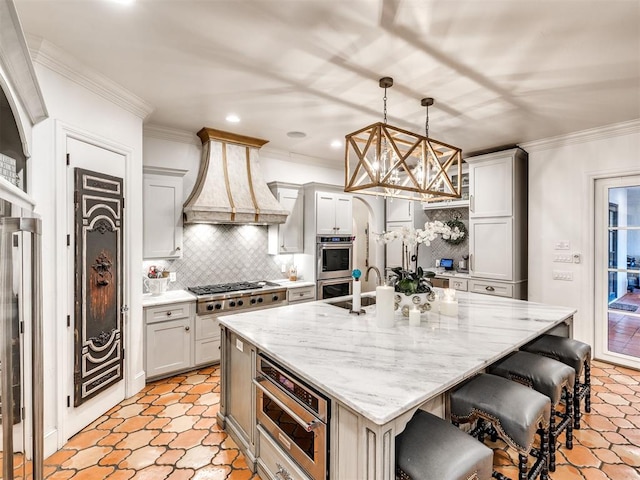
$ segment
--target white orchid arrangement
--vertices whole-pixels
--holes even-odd
[[[433,240],[435,240],[439,234],[445,240],[449,240],[456,241],[461,240],[466,236],[466,231],[456,226],[452,226],[447,223],[438,220],[431,222],[426,222],[423,229],[416,229],[412,227],[402,227],[401,229],[382,233],[378,237],[378,241],[385,244],[398,240],[400,240],[406,245],[410,247],[421,245],[429,246]]]

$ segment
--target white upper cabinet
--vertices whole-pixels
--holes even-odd
[[[353,214],[352,197],[344,194],[324,192],[316,192],[316,235],[352,235],[353,231]]]
[[[462,165],[462,171],[460,187],[461,195],[461,199],[445,199],[422,203],[422,208],[425,210],[444,209],[451,208],[463,208],[469,206],[469,192],[470,188],[469,177],[469,169],[467,163],[463,162]],[[454,185],[457,183],[457,169],[454,174],[453,170],[448,173]]]
[[[385,202],[386,206],[386,222],[410,222],[413,220],[414,206],[414,200],[394,199],[387,198]]]
[[[285,224],[269,225],[268,230],[269,239],[268,250],[269,254],[275,255],[280,254],[286,254],[303,253],[303,212],[304,194],[301,186],[297,185],[278,182],[272,182],[268,184],[272,192],[282,207],[286,210],[290,212]]]
[[[183,231],[182,216],[183,192],[183,176],[186,172],[182,170],[152,168],[150,169],[145,168],[143,187],[144,217],[143,226],[143,255],[145,259],[170,258],[178,258],[182,256],[182,236]]]
[[[470,218],[504,216],[511,216],[513,212],[513,167],[514,157],[510,150],[489,160],[470,163],[469,170],[470,196],[469,210]]]

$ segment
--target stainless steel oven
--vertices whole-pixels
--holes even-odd
[[[315,480],[326,480],[328,470],[328,443],[330,403],[326,397],[264,355],[260,353],[257,358],[257,375],[254,383],[257,388],[257,421],[271,436],[278,445],[309,475]]]
[[[352,294],[352,289],[353,279],[350,275],[349,277],[331,279],[329,280],[319,280],[316,282],[317,288],[317,292],[316,299],[318,300],[339,297]]]
[[[317,236],[317,269],[316,280],[346,277],[351,275],[353,260],[353,243],[354,237],[350,236]]]

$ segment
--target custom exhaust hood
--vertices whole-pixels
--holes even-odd
[[[235,224],[277,224],[285,222],[289,212],[281,207],[263,179],[259,166],[259,150],[267,141],[204,127],[197,133],[203,144],[202,158],[198,175],[193,191],[184,204],[183,211],[185,224],[200,223]]]

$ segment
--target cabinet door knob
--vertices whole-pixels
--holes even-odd
[[[171,316],[172,314],[171,310],[170,312],[169,310],[166,314],[167,316]]]
[[[189,331],[190,330],[190,326],[185,326],[185,331]]]
[[[177,248],[174,250],[179,251],[181,250],[181,247],[175,247]]]

